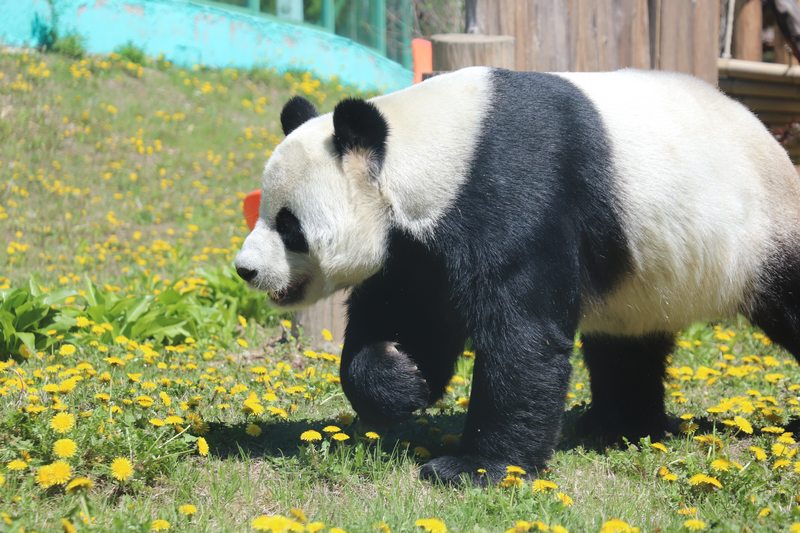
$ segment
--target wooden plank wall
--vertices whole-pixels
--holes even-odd
[[[477,3],[477,16],[480,33],[515,36],[516,42],[516,69],[521,70],[554,71],[587,71],[610,70],[626,67],[666,69],[692,73],[711,82],[716,83],[716,60],[718,56],[719,0],[484,0]]]

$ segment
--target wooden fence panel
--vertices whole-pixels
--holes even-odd
[[[650,0],[650,14],[654,19],[655,32],[651,34],[651,45],[653,53],[652,66],[656,69],[690,73],[713,84],[717,83],[717,59],[719,55],[719,0]]]
[[[691,73],[712,82],[716,81],[716,61],[718,54],[719,8],[717,0],[483,0],[477,3],[478,30],[484,34],[513,36],[516,40],[516,69],[521,70],[552,71],[587,71],[610,70],[627,67],[665,69]]]

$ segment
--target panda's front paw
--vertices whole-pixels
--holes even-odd
[[[464,456],[444,456],[433,459],[422,466],[420,472],[420,478],[429,481],[450,485],[461,485],[468,483],[478,486],[501,483],[509,475],[508,464],[473,456],[466,455]],[[531,474],[527,473],[514,473],[514,477],[526,478]]]
[[[383,342],[369,345],[365,347],[353,357],[347,368],[343,370],[341,378],[344,391],[354,409],[361,419],[369,424],[380,425],[406,419],[415,411],[428,406],[430,393],[428,385],[414,361],[406,354],[398,349],[395,343]]]

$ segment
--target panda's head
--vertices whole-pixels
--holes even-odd
[[[313,104],[300,97],[294,97],[283,107],[281,122],[286,138],[275,150],[264,169],[259,220],[245,241],[235,260],[236,272],[253,287],[267,292],[273,305],[287,310],[306,306],[341,288],[359,283],[379,270],[384,262],[390,225],[390,209],[380,190],[380,176],[386,152],[388,126],[382,114],[372,103],[350,98],[339,103],[332,114],[318,116]]]

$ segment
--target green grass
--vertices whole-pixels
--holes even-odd
[[[229,264],[247,231],[240,210],[241,195],[257,186],[261,167],[281,137],[277,120],[281,103],[294,93],[304,93],[328,110],[347,91],[300,75],[280,76],[266,72],[183,70],[153,59],[140,66],[117,57],[68,58],[57,55],[2,53],[0,59],[0,233],[7,245],[0,252],[0,303],[0,329],[0,454],[0,531],[60,530],[63,520],[83,531],[148,531],[161,518],[178,531],[248,531],[260,515],[279,515],[316,522],[350,531],[415,531],[418,518],[438,518],[452,531],[502,531],[558,525],[573,531],[595,531],[614,518],[645,531],[677,531],[695,514],[710,530],[785,530],[800,519],[798,507],[800,461],[788,421],[799,416],[800,371],[794,360],[743,321],[725,325],[697,325],[683,333],[669,367],[669,411],[686,418],[686,432],[665,440],[661,449],[645,441],[602,452],[587,449],[572,436],[575,419],[589,401],[588,378],[577,347],[562,442],[548,469],[537,476],[557,485],[537,492],[529,480],[516,488],[443,488],[418,481],[417,469],[427,456],[453,452],[463,422],[473,359],[466,352],[444,401],[420,417],[367,438],[368,428],[355,423],[337,380],[337,346],[311,348],[290,337],[286,328],[233,275]],[[48,487],[41,468],[58,460],[52,445],[65,437],[77,443],[76,454],[63,459],[71,471]],[[135,470],[129,479],[115,479],[110,464],[119,457],[130,460]],[[73,415],[75,425],[59,434],[50,423],[59,412]],[[92,488],[67,491],[67,478],[90,478]],[[304,443],[299,436],[310,428],[324,434],[322,442]],[[688,481],[698,473],[714,477],[722,487]],[[323,427],[336,424],[349,439],[339,443]],[[197,506],[193,517],[180,514],[183,503]],[[200,436],[209,443],[209,455],[199,454]]]

